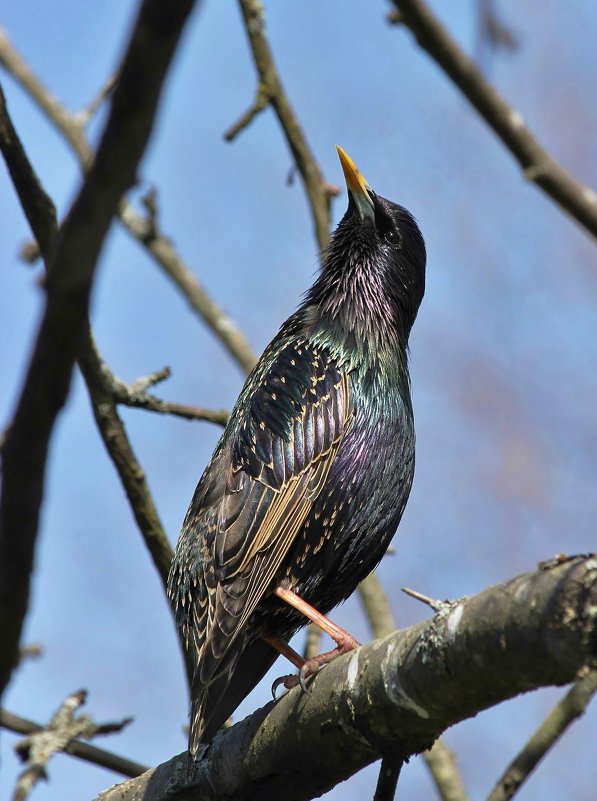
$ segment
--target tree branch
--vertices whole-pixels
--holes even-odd
[[[117,403],[129,401],[129,405],[142,405],[144,392],[149,406],[159,406],[160,401],[146,394],[147,387],[166,377],[164,371],[141,380],[130,388],[115,377],[100,355],[86,319],[77,359],[87,385],[96,422],[101,436],[123,484],[139,528],[165,590],[172,550],[147,485],[144,472],[137,460],[117,410]],[[0,144],[12,174],[16,174],[15,186],[22,206],[35,235],[39,237],[41,251],[46,263],[50,263],[59,235],[53,204],[43,189],[20,143],[5,106],[0,105]],[[190,662],[185,655],[187,673],[190,681],[191,671]],[[3,147],[7,138],[11,147]]]
[[[41,779],[47,779],[46,766],[55,753],[66,751],[72,742],[78,738],[90,739],[98,735],[120,732],[131,723],[131,719],[105,724],[97,724],[86,714],[74,716],[78,709],[86,702],[87,690],[81,690],[67,697],[53,716],[47,726],[29,733],[25,739],[20,741],[15,747],[16,752],[26,766],[18,778],[13,796],[13,801],[24,801],[35,785]]]
[[[0,659],[0,696],[6,686],[18,658],[18,645],[29,599],[29,589],[44,483],[47,453],[55,421],[67,398],[78,342],[85,323],[97,258],[117,205],[124,192],[134,183],[136,170],[150,135],[164,79],[186,20],[193,6],[193,0],[175,0],[166,6],[158,0],[144,0],[133,32],[96,157],[91,165],[63,228],[63,233],[48,271],[46,306],[22,392],[3,447],[3,482],[0,506],[0,628],[4,632]]]
[[[101,436],[109,455],[115,466],[124,487],[136,521],[160,578],[165,592],[172,553],[172,549],[147,484],[144,471],[138,461],[126,434],[123,422],[117,412],[116,403],[112,389],[114,381],[113,375],[99,354],[88,324],[82,335],[81,346],[78,353],[78,363],[86,383],[90,398],[95,419]]]
[[[265,31],[265,13],[263,4],[258,0],[239,0],[245,28],[259,79],[259,84],[256,100],[250,110],[224,136],[229,142],[251,122],[254,117],[269,103],[275,112],[302,179],[312,216],[315,234],[320,250],[324,250],[329,241],[330,223],[330,199],[341,191],[326,182],[282,85]]]
[[[191,307],[219,339],[232,357],[247,374],[256,362],[256,357],[243,334],[235,323],[211,298],[200,283],[196,276],[178,255],[170,239],[157,230],[155,219],[144,219],[125,198],[121,198],[118,210],[118,216],[125,229],[147,250],[180,290]],[[34,100],[50,121],[68,141],[84,170],[91,159],[92,154],[84,132],[84,121],[64,108],[48,91],[15,49],[4,31],[0,27],[0,63],[15,78],[26,93]]]
[[[495,787],[488,797],[487,801],[509,801],[530,775],[540,761],[574,721],[584,713],[590,701],[597,690],[597,671],[586,670],[565,696],[551,712],[498,781]]]
[[[527,574],[488,589],[441,612],[432,620],[395,633],[334,661],[316,676],[306,696],[297,688],[216,737],[192,764],[184,753],[139,777],[100,794],[101,801],[116,801],[126,795],[152,801],[167,799],[245,799],[258,794],[261,801],[283,797],[289,801],[301,801],[315,797],[386,753],[406,756],[423,751],[448,727],[502,701],[539,687],[570,682],[584,665],[596,660],[597,621],[593,612],[597,603],[597,557],[577,557],[554,567]]]
[[[104,750],[75,739],[65,747],[64,752],[75,757],[131,778],[138,776],[147,771],[147,767],[133,761],[118,756]],[[15,733],[27,735],[42,731],[44,727],[29,720],[16,715],[4,709],[0,709],[0,726]]]
[[[430,749],[424,752],[422,756],[443,801],[469,801],[467,796],[458,767],[450,749],[446,746],[442,739],[438,738]],[[374,636],[378,639],[387,636],[396,629],[396,624],[388,598],[375,572],[367,577],[357,588]],[[384,756],[380,769],[380,782],[384,777],[386,786],[393,773],[397,782],[400,770]]]
[[[406,25],[415,36],[419,45],[431,56],[490,126],[519,163],[526,179],[534,183],[591,234],[597,238],[597,193],[570,176],[539,143],[525,124],[521,114],[510,106],[483,76],[472,59],[463,52],[427,6],[420,0],[391,0],[398,12],[393,21]]]

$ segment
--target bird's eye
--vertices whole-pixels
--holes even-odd
[[[384,237],[385,242],[390,245],[395,247],[401,245],[401,237],[399,233],[393,229],[390,229],[385,232]]]

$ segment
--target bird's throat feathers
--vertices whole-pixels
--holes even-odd
[[[336,359],[350,370],[374,371],[386,380],[405,370],[407,362],[408,338],[413,319],[401,300],[401,287],[392,285],[392,277],[386,274],[362,253],[355,253],[340,262],[333,253],[328,253],[320,276],[309,292],[299,312],[303,328],[312,342],[329,350]]]

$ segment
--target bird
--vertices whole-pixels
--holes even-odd
[[[249,375],[187,511],[169,572],[168,591],[181,640],[192,661],[189,751],[194,758],[202,744],[208,744],[246,695],[254,688],[282,652],[300,669],[298,676],[281,677],[286,687],[301,684],[331,659],[358,646],[357,640],[326,617],[330,610],[348,598],[362,580],[378,565],[399,525],[414,477],[415,437],[407,342],[425,291],[426,247],[415,218],[403,207],[375,193],[347,152],[336,146],[348,191],[348,207],[322,255],[320,272],[295,313],[286,320]],[[336,640],[336,648],[305,662],[287,643],[311,619]]]

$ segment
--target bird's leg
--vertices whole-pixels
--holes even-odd
[[[267,642],[301,671],[306,664],[306,660],[287,643],[281,638],[266,631],[261,633],[261,638]],[[300,683],[300,678],[292,674],[282,676],[274,681],[271,690],[275,702],[276,699],[276,692],[279,686],[283,686],[288,690]]]
[[[347,652],[359,647],[360,643],[348,632],[330,620],[307,602],[291,590],[280,586],[274,590],[274,594],[287,603],[299,611],[331,637],[336,642],[338,654]]]
[[[294,592],[279,585],[274,591],[274,594],[300,612],[330,636],[336,642],[337,648],[306,660],[303,659],[282,640],[278,639],[285,649],[289,649],[299,659],[300,663],[294,658],[288,657],[299,669],[299,677],[284,677],[274,684],[275,689],[282,684],[289,689],[299,683],[304,692],[306,689],[306,679],[318,672],[320,668],[339,656],[357,648],[360,644],[350,633],[331,621]],[[288,656],[286,652],[268,639],[271,644],[281,653]]]

